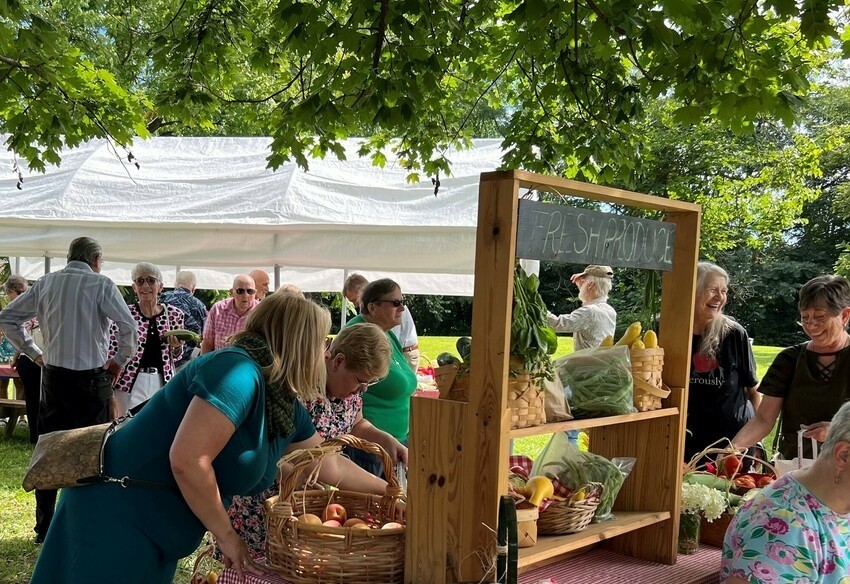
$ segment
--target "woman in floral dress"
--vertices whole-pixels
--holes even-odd
[[[722,578],[727,584],[775,583],[814,584],[850,584],[850,402],[846,402],[833,417],[825,442],[817,459],[810,467],[783,476],[746,503],[735,517],[725,535],[722,559]]]
[[[407,449],[391,435],[378,429],[362,416],[362,394],[368,387],[386,376],[389,365],[390,347],[386,334],[376,325],[363,323],[346,327],[331,342],[325,354],[325,361],[327,373],[326,396],[305,403],[317,432],[326,439],[348,434],[379,444],[388,452],[392,460],[407,464]],[[265,557],[266,535],[263,502],[270,497],[278,494],[280,488],[277,484],[266,492],[251,497],[234,497],[228,512],[233,526],[247,544],[254,560]]]

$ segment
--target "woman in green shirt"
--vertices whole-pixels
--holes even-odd
[[[416,376],[405,360],[400,342],[391,329],[401,323],[405,302],[399,286],[395,281],[386,278],[374,281],[367,285],[360,298],[360,314],[348,321],[346,326],[362,322],[376,324],[387,334],[392,351],[387,377],[364,390],[363,399],[363,416],[376,427],[390,434],[406,446],[408,440],[410,409],[410,397],[415,391],[417,384]],[[357,450],[352,449],[348,454],[354,462],[376,475],[380,475],[382,471],[379,460],[373,455]]]

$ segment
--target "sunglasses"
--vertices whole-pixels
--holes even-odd
[[[237,295],[242,295],[244,294],[253,295],[256,293],[256,289],[250,288],[238,288],[234,290]]]
[[[145,284],[152,286],[156,285],[159,281],[156,277],[149,276],[147,277],[139,277],[134,279],[135,284],[139,286],[143,286]]]
[[[395,308],[399,308],[406,305],[406,299],[396,299],[392,300],[381,300],[374,302],[378,304],[387,303],[392,304]]]

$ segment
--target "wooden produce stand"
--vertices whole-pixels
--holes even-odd
[[[595,524],[574,535],[541,536],[535,546],[519,550],[521,572],[579,553],[598,543],[613,551],[656,562],[674,564],[676,557],[692,322],[701,211],[697,205],[521,171],[506,171],[481,174],[476,252],[470,388],[468,403],[436,399],[413,399],[411,419],[405,581],[411,583],[479,582],[486,570],[494,567],[498,501],[507,491],[509,443],[512,438],[583,428],[589,431],[592,451],[605,457],[632,456],[638,460],[617,498],[614,520]],[[665,350],[663,381],[673,390],[661,409],[618,416],[555,423],[511,431],[507,403],[508,362],[514,269],[520,230],[520,244],[527,244],[528,227],[519,228],[520,195],[531,189],[660,212],[676,234],[668,239],[663,276],[659,343]],[[653,249],[625,249],[643,229],[633,223],[651,221],[610,214],[611,221],[631,222],[632,237],[589,233],[595,249],[570,263],[589,263],[659,269]],[[548,251],[538,258],[549,259],[556,250],[555,231],[549,228]],[[560,235],[568,235],[565,222]]]

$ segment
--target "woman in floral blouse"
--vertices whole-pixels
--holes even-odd
[[[368,387],[386,376],[389,367],[390,347],[386,334],[377,325],[364,323],[349,326],[342,330],[329,345],[325,358],[327,375],[326,386],[326,396],[305,403],[317,432],[325,439],[350,434],[382,446],[389,454],[391,459],[407,465],[407,449],[391,435],[378,429],[362,416],[362,394]],[[275,486],[265,492],[251,497],[234,497],[228,512],[233,526],[247,544],[253,559],[265,557],[266,536],[263,501],[279,493],[279,485]]]
[[[729,584],[745,584],[752,583],[837,584],[850,582],[850,402],[846,402],[834,416],[820,454],[812,466],[783,476],[746,503],[734,518],[725,536],[722,559],[722,578]]]

